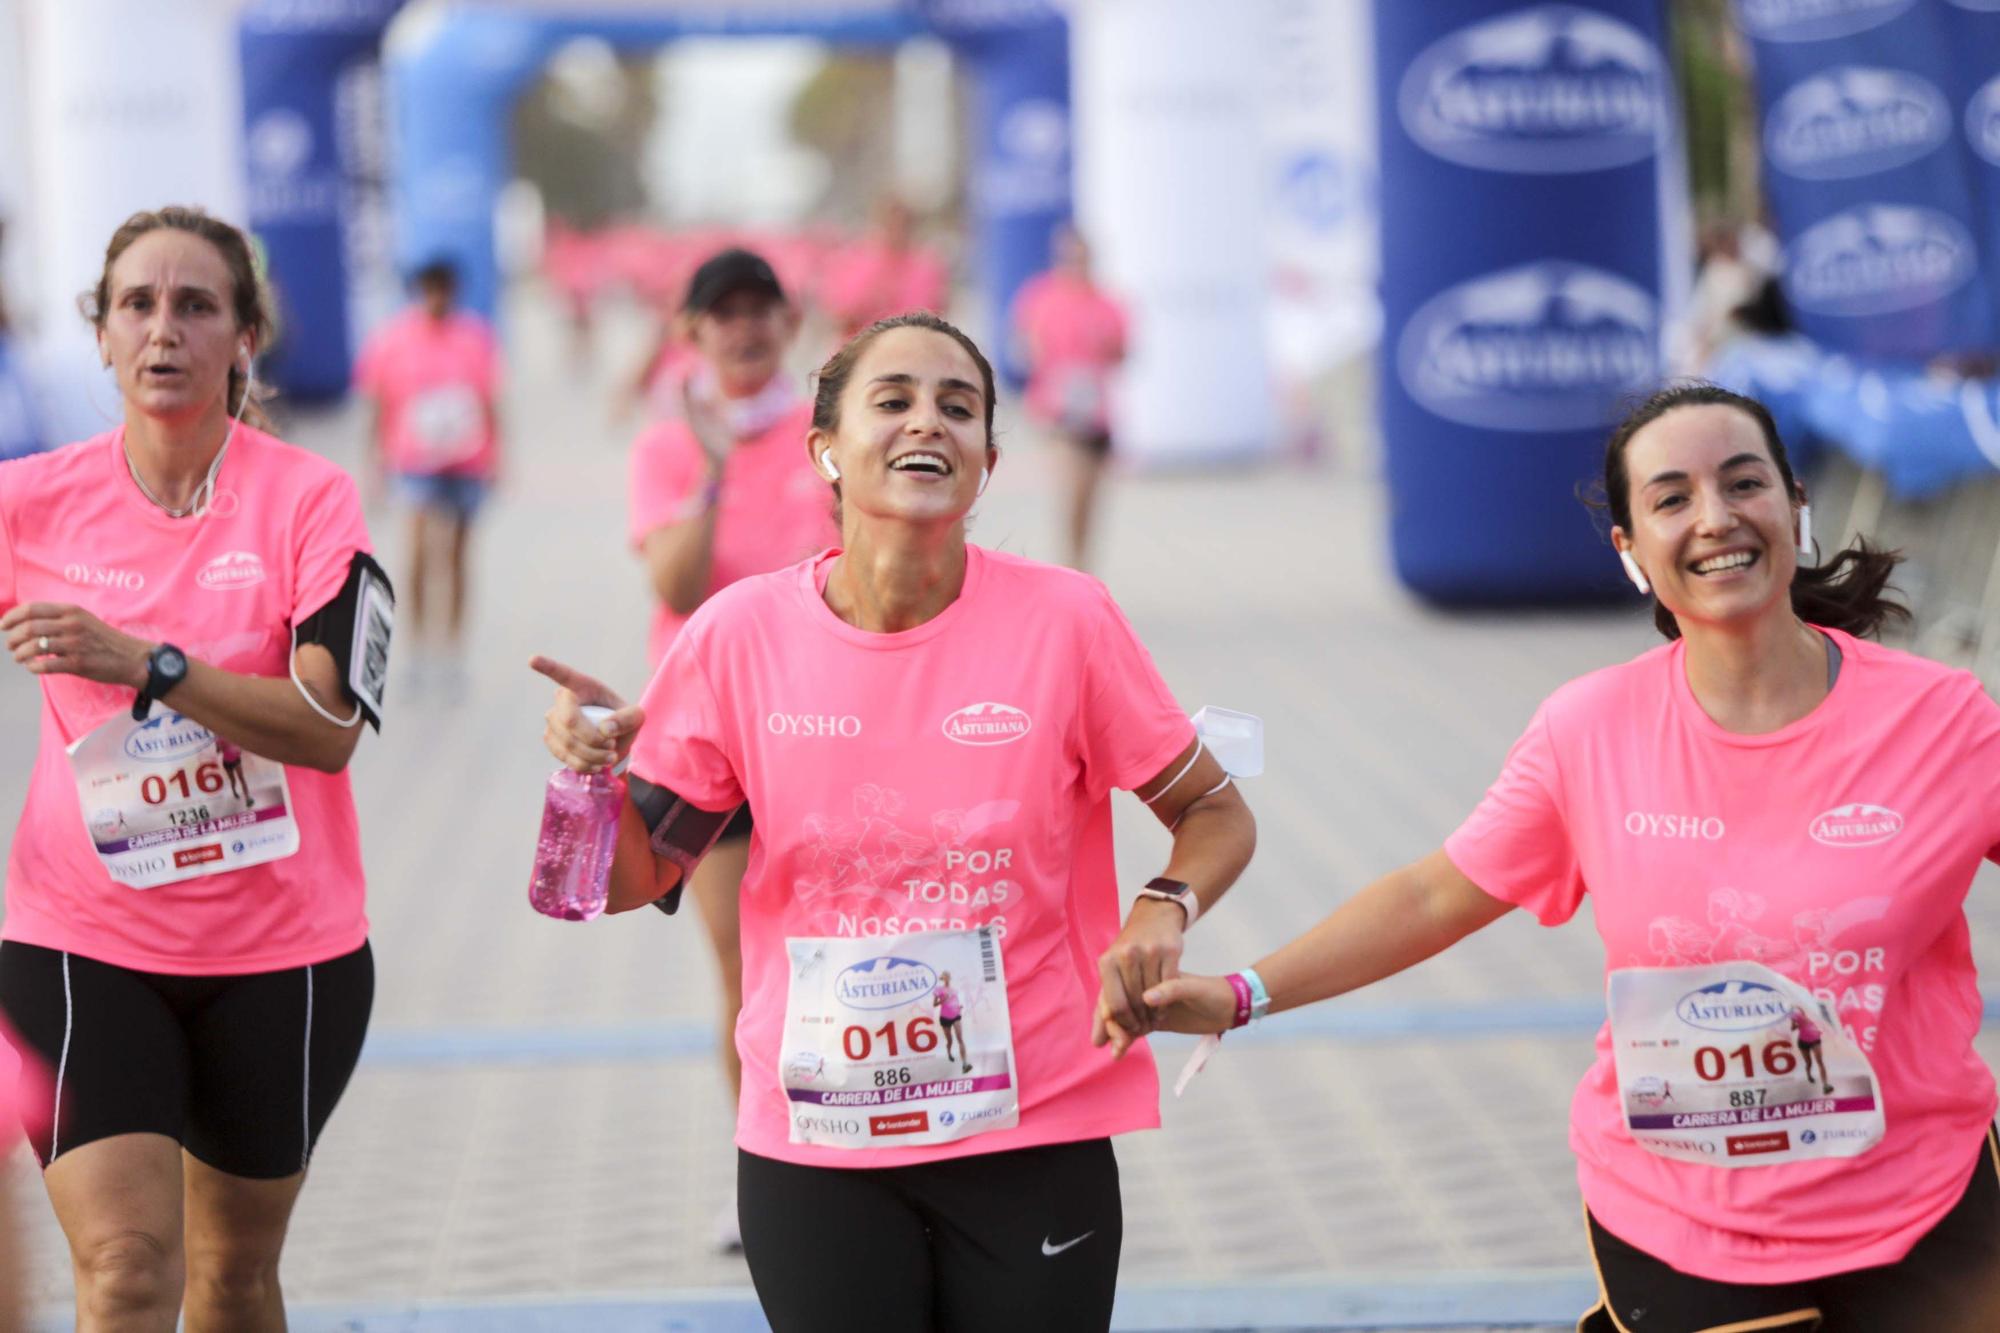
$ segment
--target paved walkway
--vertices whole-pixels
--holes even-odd
[[[365,739],[355,762],[381,986],[368,1055],[325,1138],[296,1218],[284,1273],[297,1328],[315,1330],[757,1329],[743,1264],[709,1248],[733,1169],[727,1109],[712,1064],[709,963],[692,921],[645,914],[580,927],[537,918],[522,901],[549,763],[538,740],[547,691],[524,662],[548,650],[637,690],[643,682],[644,586],[623,541],[623,442],[599,411],[610,372],[573,373],[539,318],[516,321],[510,474],[478,543],[477,650],[462,694],[399,672],[386,734]],[[1449,1327],[1566,1328],[1592,1294],[1565,1131],[1571,1087],[1590,1061],[1601,961],[1587,921],[1546,932],[1518,913],[1426,966],[1343,1002],[1279,1019],[1224,1051],[1154,1133],[1120,1143],[1128,1223],[1119,1324],[1122,1329]],[[1102,571],[1188,708],[1215,702],[1264,715],[1270,771],[1245,786],[1260,823],[1260,853],[1248,879],[1192,937],[1187,965],[1206,971],[1246,962],[1306,926],[1374,875],[1432,849],[1475,801],[1538,700],[1560,681],[1644,648],[1652,631],[1638,614],[1440,615],[1408,600],[1386,574],[1381,489],[1361,450],[1306,467],[1121,479],[1110,498]],[[1054,551],[1052,461],[1016,428],[976,526],[977,541],[1036,557]],[[37,710],[25,675],[0,670],[0,811],[19,809]],[[68,1265],[28,1163],[12,1165],[31,1228],[33,1297],[54,1312],[69,1301]],[[1119,803],[1121,877],[1136,883],[1156,872],[1165,839],[1135,802]],[[349,461],[359,441],[354,414],[297,419],[291,437]],[[1989,872],[1974,898],[1975,931],[1984,957],[2000,957],[2000,879]],[[376,534],[394,568],[401,531],[381,512]],[[1161,1041],[1170,1073],[1187,1045]]]

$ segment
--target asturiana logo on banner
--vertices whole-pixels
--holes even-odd
[[[931,967],[919,960],[895,956],[880,956],[854,964],[843,970],[835,980],[835,994],[839,1001],[850,1008],[868,1010],[892,1009],[928,997],[938,985],[937,975]]]
[[[1657,379],[1658,307],[1652,295],[1619,275],[1586,265],[1546,261],[1481,276],[1439,294],[1417,310],[1403,330],[1398,347],[1398,371],[1405,387],[1417,402],[1443,418],[1477,427],[1524,431],[1591,429],[1614,419],[1621,400]]]
[[[1912,7],[1916,0],[1737,0],[1737,10],[1744,29],[1754,38],[1775,42],[1798,42],[1822,40],[1853,35],[1881,25]]]
[[[1032,719],[1025,711],[1006,704],[994,702],[981,702],[959,709],[947,716],[942,725],[943,735],[956,742],[967,745],[990,746],[1006,744],[1024,737],[1032,729]]]
[[[1889,205],[1862,205],[1834,215],[1800,233],[1791,247],[1786,286],[1793,303],[1806,311],[1827,315],[1859,317],[1917,308],[1942,300],[1972,278],[1978,266],[1973,238],[1957,220],[1942,212],[1916,207]]]
[[[1903,817],[1897,812],[1884,807],[1863,803],[1850,803],[1825,812],[1814,819],[1809,827],[1810,837],[1824,845],[1843,848],[1869,846],[1883,842],[1897,835],[1904,827]]]
[[[1700,988],[1683,996],[1676,1005],[1676,1016],[1684,1023],[1700,1029],[1728,1033],[1754,1031],[1786,1020],[1793,1002],[1777,989],[1762,983],[1740,980],[1728,980]]]
[[[1979,89],[1968,105],[1965,121],[1966,134],[1973,151],[1990,163],[2000,167],[2000,77],[1996,77]]]
[[[1442,158],[1472,167],[1535,174],[1583,172],[1639,162],[1655,153],[1661,121],[1663,59],[1654,44],[1636,28],[1601,13],[1560,3],[1532,6],[1469,26],[1434,43],[1414,60],[1400,84],[1399,109],[1405,128],[1419,144]]]
[[[1850,66],[1828,70],[1793,86],[1771,110],[1766,127],[1767,156],[1775,168],[1795,177],[1812,180],[1845,179],[1887,170],[1920,159],[1946,143],[1951,135],[1951,109],[1941,90],[1914,73],[1890,69]]]

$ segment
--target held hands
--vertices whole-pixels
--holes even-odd
[[[596,679],[552,659],[538,655],[531,659],[530,667],[557,684],[556,698],[545,716],[545,744],[552,755],[577,773],[609,769],[627,758],[645,715],[638,705],[629,706],[608,687]],[[614,710],[611,716],[594,725],[581,711],[584,705],[600,705]]]
[[[38,602],[19,604],[0,617],[0,631],[5,633],[8,652],[31,672],[40,675],[59,673],[76,675],[99,683],[143,688],[147,677],[146,659],[152,644],[117,630],[78,605]]]
[[[1234,1027],[1237,1000],[1234,990],[1224,977],[1181,975],[1161,982],[1144,992],[1142,1000],[1152,1013],[1152,1030],[1197,1034],[1222,1033]],[[1106,1028],[1114,1056],[1122,1056],[1139,1035],[1112,1023]]]
[[[1094,1046],[1112,1045],[1114,1056],[1121,1056],[1131,1043],[1158,1025],[1155,1013],[1143,996],[1152,988],[1179,976],[1179,962],[1184,946],[1185,911],[1177,904],[1142,897],[1134,903],[1124,928],[1098,962],[1100,978],[1100,999],[1092,1025],[1091,1039]]]

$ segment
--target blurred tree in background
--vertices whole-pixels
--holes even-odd
[[[1762,215],[1756,111],[1747,50],[1732,16],[1729,0],[1671,0],[1669,15],[1675,69],[1684,113],[1691,187],[1698,226],[1757,220]]]

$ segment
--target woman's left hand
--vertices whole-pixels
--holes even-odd
[[[19,604],[0,617],[0,631],[6,634],[6,645],[13,658],[35,674],[68,673],[101,683],[142,688],[147,676],[146,660],[151,644],[115,629],[78,605],[36,602]]]
[[[1098,962],[1101,983],[1100,1000],[1092,1025],[1091,1042],[1098,1047],[1112,1042],[1110,1027],[1116,1024],[1128,1039],[1113,1045],[1119,1055],[1131,1040],[1152,1030],[1155,1016],[1142,998],[1146,990],[1179,975],[1179,964],[1184,945],[1185,911],[1177,904],[1144,897],[1135,902],[1123,930]]]

